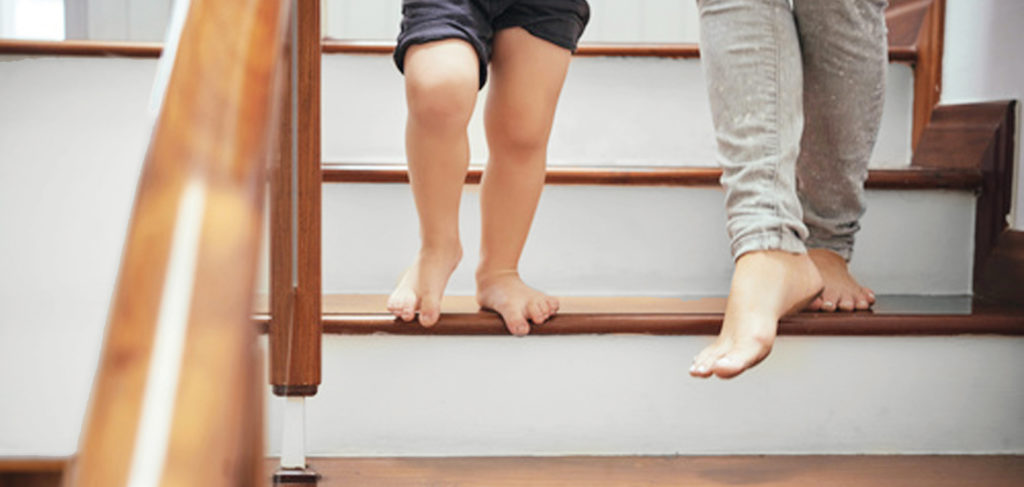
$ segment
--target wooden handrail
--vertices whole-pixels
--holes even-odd
[[[320,207],[321,174],[320,165],[320,86],[319,1],[300,1],[297,6],[295,26],[297,33],[290,37],[297,45],[288,51],[295,54],[295,95],[282,119],[280,148],[271,180],[270,280],[273,322],[269,343],[270,380],[275,394],[282,396],[314,396],[321,381],[321,362],[320,303],[321,294]]]
[[[257,336],[248,323],[255,280],[263,211],[264,171],[275,140],[282,73],[281,62],[289,8],[285,0],[190,0],[160,113],[155,122],[128,232],[99,367],[81,437],[78,456],[66,484],[76,486],[121,486],[262,485],[262,371]]]

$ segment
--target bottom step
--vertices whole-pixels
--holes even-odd
[[[812,455],[808,456],[652,456],[578,457],[377,458],[310,458],[310,466],[321,475],[318,486],[382,486],[403,487],[443,485],[447,487],[490,486],[642,486],[784,486],[791,487],[837,485],[852,487],[864,486],[937,487],[975,485],[989,487],[1007,487],[1024,485],[1024,456],[833,456]],[[67,459],[0,459],[0,487],[60,487]],[[270,474],[278,466],[278,459],[272,457],[266,464],[267,486],[271,485]]]
[[[837,485],[850,486],[948,487],[971,485],[995,487],[1024,485],[1024,456],[732,456],[698,457],[509,457],[487,458],[311,458],[311,466],[322,475],[320,486],[342,486],[365,485],[402,487],[443,485],[450,487],[479,486],[654,486],[784,486],[791,487]]]

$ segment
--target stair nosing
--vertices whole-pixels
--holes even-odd
[[[46,55],[63,56],[114,56],[156,58],[162,54],[163,44],[159,42],[127,41],[68,40],[62,41],[3,39],[0,43],[0,54]],[[582,43],[575,54],[580,57],[622,57],[673,58],[694,59],[699,57],[699,46],[695,43],[674,43]],[[326,37],[321,40],[321,54],[391,55],[396,44],[392,41],[371,41],[343,40]],[[916,63],[919,56],[917,46],[889,46],[889,61],[895,63]]]
[[[545,184],[558,185],[714,186],[718,186],[722,170],[716,167],[676,166],[548,166]],[[871,169],[865,186],[870,189],[940,189],[973,190],[980,188],[982,183],[982,175],[980,170],[968,168],[926,168],[914,166],[900,169]],[[408,183],[408,170],[404,164],[387,164],[326,162],[321,165],[323,183]],[[482,166],[472,165],[467,172],[466,184],[478,184],[484,171]]]

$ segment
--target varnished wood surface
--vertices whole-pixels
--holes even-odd
[[[770,486],[921,487],[1018,487],[1024,483],[1024,456],[1004,455],[887,456],[869,455],[830,456],[776,456],[501,457],[457,458],[311,458],[310,463],[323,477],[318,485],[325,487],[369,486],[392,487],[546,486],[570,487],[685,486],[721,487],[734,486]],[[57,487],[61,470],[40,469],[38,465],[10,463],[0,458],[0,487]],[[270,472],[277,464],[277,459],[266,459],[264,472]],[[262,482],[251,485],[270,485],[269,474],[263,474]],[[54,466],[64,466],[58,459]]]
[[[978,172],[981,176],[976,206],[975,227],[974,269],[979,271],[985,268],[992,250],[1007,227],[1007,216],[1011,207],[1015,160],[1015,145],[1017,101],[997,101],[991,102],[941,106],[936,108],[913,156],[912,167],[927,169],[964,169]],[[983,271],[974,274],[974,286],[978,289],[986,288]]]
[[[131,41],[91,41],[85,40],[47,41],[0,39],[0,54],[46,55],[51,56],[106,56],[156,58],[162,54],[162,43]]]
[[[298,178],[298,219],[297,276],[295,333],[290,337],[292,354],[300,356],[292,361],[288,385],[301,388],[297,394],[312,395],[305,392],[321,382],[321,246],[321,192],[322,186],[321,163],[321,33],[320,1],[299,1],[298,6],[299,21],[298,106],[297,172]]]
[[[718,186],[722,170],[712,167],[600,167],[548,166],[545,184],[570,185],[630,185],[653,186]],[[866,186],[873,189],[977,189],[982,181],[981,171],[975,168],[910,167],[905,169],[878,169],[870,171]],[[405,165],[382,164],[324,163],[323,168],[323,181],[333,183],[408,183],[408,171]],[[479,184],[484,169],[479,166],[471,166],[466,175],[466,184]]]
[[[1006,230],[998,239],[987,260],[984,268],[977,272],[981,275],[978,282],[980,287],[976,288],[976,293],[984,299],[992,302],[1010,304],[1024,307],[1024,231]]]
[[[193,253],[194,274],[185,297],[189,303],[180,323],[172,318],[163,324],[183,334],[184,342],[176,386],[157,410],[166,409],[170,423],[165,454],[155,457],[157,484],[167,486],[202,485],[238,485],[263,464],[249,447],[263,423],[257,409],[246,404],[253,388],[253,370],[258,370],[256,333],[245,323],[252,308],[252,288],[255,281],[262,219],[263,171],[276,123],[277,71],[288,3],[281,0],[246,0],[235,2],[193,0],[190,4],[161,111],[154,126],[130,222],[102,354],[80,440],[77,459],[69,474],[69,486],[125,486],[131,472],[158,322],[158,310],[169,304],[164,295],[172,246],[177,244],[184,257]],[[195,240],[181,240],[179,222],[199,229]],[[181,212],[182,201],[192,201],[194,214]],[[169,360],[160,367],[178,367],[176,360]],[[143,435],[160,440],[151,430]]]
[[[319,2],[298,2],[297,70],[295,106],[292,106],[290,86],[285,106],[286,114],[281,125],[280,146],[272,173],[270,282],[274,294],[273,303],[274,325],[270,331],[270,381],[277,395],[314,396],[321,381],[320,286],[320,224],[321,220],[320,197],[321,188],[320,157],[321,134],[320,99]]]
[[[159,57],[162,51],[161,43],[105,41],[42,41],[0,40],[0,54],[56,55],[150,57]],[[640,44],[634,43],[583,43],[575,54],[582,57],[596,57],[600,56],[621,57],[699,58],[699,47],[695,44],[687,43]],[[374,41],[342,40],[326,38],[322,40],[323,53],[337,54],[390,55],[394,49],[394,41]],[[890,47],[889,60],[895,62],[914,62],[917,58],[917,49],[911,45],[894,45]]]
[[[574,54],[578,57],[646,57],[696,59],[700,57],[699,46],[695,43],[582,43]],[[395,45],[393,41],[366,41],[325,38],[323,42],[323,49],[325,53],[338,54],[367,54],[388,55],[393,53]],[[912,45],[890,45],[889,59],[893,62],[914,62],[917,58],[916,48]]]
[[[477,486],[500,487],[566,487],[687,486],[710,487],[744,486],[771,487],[816,487],[833,486],[856,487],[1018,487],[1024,484],[1024,456],[795,456],[619,457],[509,457],[487,458],[313,458],[309,462],[323,477],[318,485],[323,487],[364,486],[395,487],[466,487]]]
[[[853,313],[804,312],[784,319],[779,328],[780,335],[859,336],[993,334],[1015,336],[1024,335],[1024,309],[974,304],[966,297],[935,298],[931,297],[880,296],[874,311]],[[545,324],[533,327],[531,335],[595,334],[716,335],[721,325],[725,298],[600,297],[560,297],[561,307],[559,313]],[[480,310],[472,296],[446,296],[442,303],[442,315],[438,324],[430,328],[421,327],[417,322],[404,323],[385,312],[386,295],[325,295],[324,301],[323,329],[325,333],[362,335],[380,333],[406,335],[508,335],[498,314]],[[255,323],[264,330],[268,323],[264,298],[257,300]]]

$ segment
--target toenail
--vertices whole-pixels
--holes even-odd
[[[731,367],[735,367],[739,365],[733,358],[728,357],[724,357],[716,361],[715,365],[718,366]]]
[[[822,306],[826,308],[830,308],[834,306],[834,303],[828,301],[824,301],[822,304]]]

